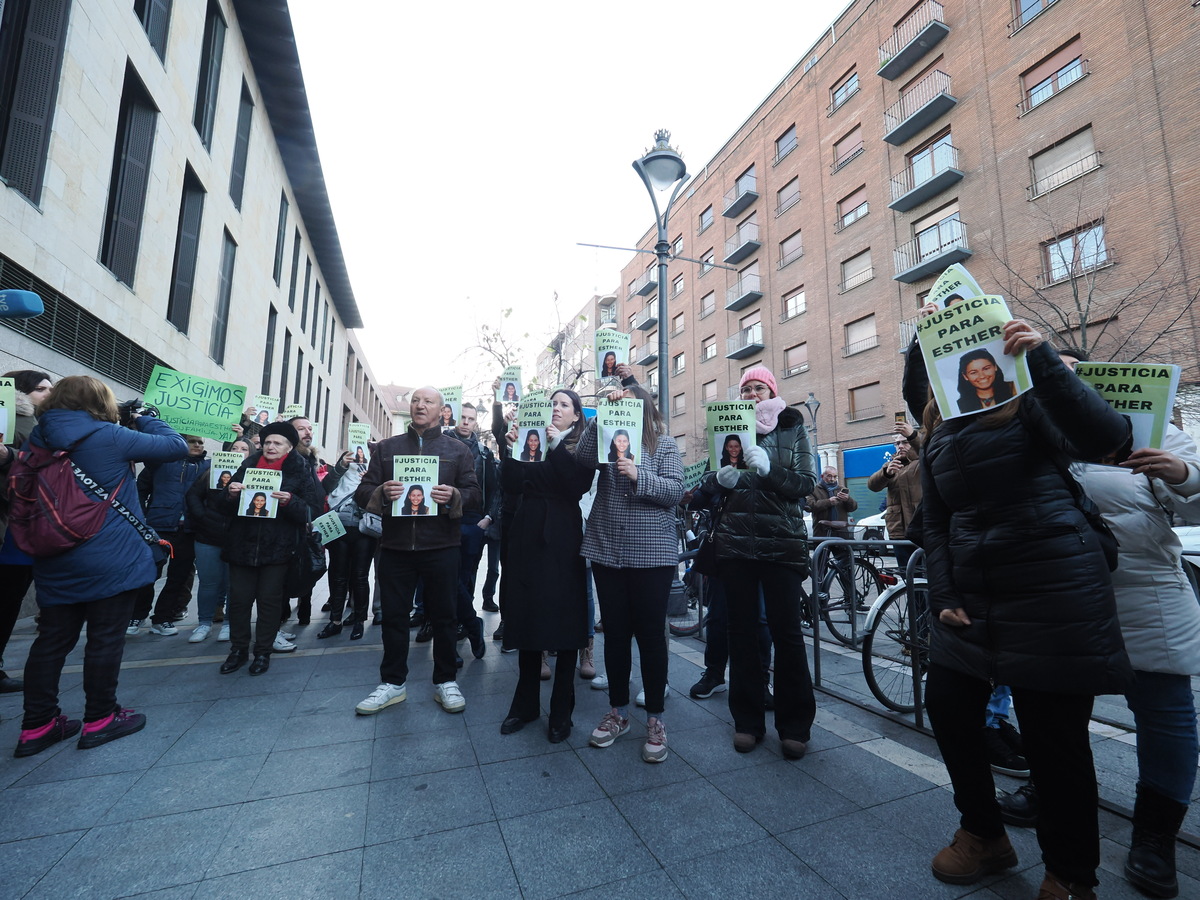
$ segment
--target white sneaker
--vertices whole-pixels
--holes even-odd
[[[133,636],[138,634],[142,625],[144,620],[140,619],[131,619],[125,633],[129,636]]]
[[[203,641],[209,636],[212,625],[202,623],[197,626],[189,637],[188,643],[198,643]]]
[[[646,704],[645,699],[646,701],[645,689],[643,688],[637,695],[635,702],[638,707],[645,708]],[[664,702],[670,695],[670,688],[668,683],[664,690]]]
[[[286,641],[293,641],[296,636],[294,633],[290,633],[285,631],[281,629],[277,632],[277,636],[284,639]]]
[[[178,634],[178,629],[169,621],[158,623],[153,623],[150,627],[150,632],[156,634],[164,636],[170,636]]]
[[[445,711],[453,713],[462,712],[465,708],[466,702],[456,682],[450,681],[435,685],[434,699],[442,706]]]
[[[296,645],[284,637],[284,633],[280,632],[276,637],[273,644],[273,651],[280,653],[288,653],[293,652],[297,649]]]
[[[607,690],[609,683],[606,674],[599,673],[590,681],[590,685],[593,690]]]
[[[406,688],[405,684],[397,685],[382,683],[366,698],[355,707],[356,713],[360,715],[370,715],[375,714],[392,705],[402,702],[406,699]]]
[[[222,624],[217,639],[220,642],[228,642],[230,639],[230,627],[228,622]]]

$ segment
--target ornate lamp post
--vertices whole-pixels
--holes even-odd
[[[811,422],[810,428],[811,442],[815,465],[815,474],[820,477],[822,467],[820,455],[818,450],[816,417],[821,403],[815,397],[813,392],[809,390],[808,397],[802,404],[808,411]]]

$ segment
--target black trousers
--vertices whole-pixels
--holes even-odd
[[[729,658],[728,605],[723,584],[717,577],[709,577],[708,582],[708,612],[704,658],[706,670],[724,678]],[[759,654],[764,686],[770,683],[771,634],[764,617],[760,616],[758,631]]]
[[[664,710],[668,668],[668,654],[666,634],[666,613],[669,590],[676,567],[670,566],[643,568],[612,568],[592,561],[592,570],[604,625],[604,660],[609,683],[609,698],[612,708],[628,707],[632,661],[632,640],[636,638],[639,651],[642,680],[648,716],[660,716]],[[567,651],[573,667],[576,651]]]
[[[172,544],[173,556],[157,562],[157,577],[161,577],[165,566],[167,573],[167,579],[155,603],[153,583],[140,590],[131,618],[144,619],[150,616],[153,623],[169,622],[190,604],[195,574],[195,537],[193,533],[181,531],[160,531],[160,536]]]
[[[775,647],[774,722],[780,738],[809,742],[816,711],[815,695],[808,667],[804,636],[801,629],[801,591],[803,587],[803,574],[800,570],[774,563],[755,560],[721,559],[718,563],[718,577],[725,587],[729,617],[729,705],[736,731],[762,737],[766,732],[764,688],[759,643],[760,596]]]
[[[91,722],[103,719],[118,709],[116,692],[125,643],[125,634],[138,590],[132,589],[107,598],[70,604],[41,607],[37,636],[32,644],[24,670],[24,710],[23,729],[39,728],[61,713],[58,702],[60,676],[67,656],[75,648],[85,622],[87,627],[83,669],[83,684],[85,695],[84,721]]]
[[[365,622],[368,616],[370,603],[370,588],[369,573],[377,548],[377,540],[354,529],[348,529],[345,535],[326,545],[329,553],[329,569],[328,573],[330,616],[330,622],[342,622],[348,594],[352,603],[351,622]]]
[[[1056,693],[1012,687],[1014,702],[1019,714],[1024,751],[1042,804],[1036,830],[1045,868],[1061,879],[1082,886],[1096,886],[1099,861],[1098,795],[1088,728],[1094,700],[1090,695]],[[1004,832],[983,732],[984,715],[992,689],[988,682],[939,665],[929,666],[925,701],[940,751],[953,783],[955,804],[961,814],[961,828],[979,837],[996,838]]]
[[[33,580],[32,565],[0,565],[0,671],[4,668],[3,655],[19,615],[24,598]]]
[[[487,572],[482,590],[482,595],[485,600],[494,600],[500,572],[501,538],[485,538],[485,543],[488,563]]]
[[[285,582],[291,563],[253,567],[230,564],[227,618],[230,628],[231,650],[249,650],[251,635],[251,609],[257,602],[257,616],[254,634],[254,656],[269,655],[279,630],[281,609],[284,602]]]
[[[418,579],[424,583],[425,618],[433,627],[433,684],[456,681],[457,674],[455,644],[456,624],[455,604],[460,556],[459,546],[436,550],[420,551],[380,550],[376,569],[380,587],[383,619],[381,626],[384,651],[380,669],[380,681],[401,686],[407,682],[410,631],[408,623]]]
[[[462,539],[460,550],[460,564],[457,584],[456,603],[456,612],[458,623],[468,629],[473,625],[476,614],[474,607],[474,598],[477,572],[484,550],[485,532],[475,524],[483,518],[477,514],[465,515],[460,527]]]
[[[518,654],[518,681],[508,716],[531,721],[540,716],[540,677],[542,658],[541,650],[521,650]],[[575,703],[574,672],[577,649],[559,650],[554,661],[554,673],[550,703],[549,721],[551,727],[562,727],[570,723]]]

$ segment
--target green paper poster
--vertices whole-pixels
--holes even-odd
[[[438,482],[439,466],[439,458],[431,455],[398,455],[393,457],[393,478],[402,484],[402,496],[391,504],[391,516],[437,516],[438,506],[431,497],[433,488]]]
[[[223,442],[234,438],[233,425],[239,423],[246,404],[247,391],[245,387],[187,374],[156,365],[152,371],[144,396],[146,404],[155,406],[163,420],[181,434],[192,434]]]
[[[440,413],[440,424],[445,428],[457,425],[461,414],[463,388],[461,384],[453,386],[440,388],[443,400],[443,407]]]
[[[630,335],[615,330],[611,328],[605,328],[596,330],[594,338],[596,357],[596,374],[599,379],[620,379],[615,370],[618,364],[625,364],[629,361]]]
[[[1162,447],[1167,425],[1171,418],[1181,371],[1179,366],[1173,365],[1102,363],[1080,363],[1075,368],[1076,375],[1097,390],[1111,406],[1129,420],[1133,431],[1133,449]]]
[[[369,464],[370,456],[369,446],[371,429],[370,423],[350,423],[347,429],[347,449],[352,453],[354,463]]]
[[[210,454],[209,489],[223,488],[232,478],[245,459],[242,453],[235,451],[217,451]]]
[[[314,519],[312,523],[314,530],[319,536],[320,542],[324,545],[345,535],[346,531],[338,513],[330,511]]]
[[[510,366],[505,368],[500,378],[500,383],[496,393],[496,400],[501,402],[516,403],[520,401],[522,392],[521,383],[521,366]]]
[[[279,499],[270,495],[281,490],[282,472],[270,469],[250,468],[244,472],[243,488],[238,498],[237,515],[243,517],[277,519]]]
[[[684,467],[684,487],[685,491],[691,490],[698,486],[704,475],[709,469],[709,460],[706,458]]]
[[[940,307],[945,307],[947,299],[953,297],[957,299],[967,299],[983,295],[983,291],[977,282],[961,264],[954,264],[949,267],[938,277],[925,299],[925,303],[935,303]]]
[[[641,458],[641,440],[643,424],[643,401],[639,399],[624,399],[613,402],[602,402],[596,409],[598,462],[615,462],[624,457],[631,458],[636,464]]]
[[[709,435],[710,463],[714,471],[727,464],[739,469],[746,469],[745,452],[756,445],[755,404],[750,401],[732,401],[728,402],[713,402],[705,404],[707,430]]]
[[[517,424],[518,428],[517,442],[513,447],[513,457],[519,461],[532,462],[542,461],[548,449],[549,439],[546,433],[546,427],[550,424],[552,411],[550,401],[531,399],[532,391],[519,405]]]

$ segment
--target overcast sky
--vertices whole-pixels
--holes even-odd
[[[575,247],[576,241],[632,247],[654,221],[649,198],[630,163],[652,145],[655,130],[666,127],[692,173],[701,169],[799,59],[845,5],[792,0],[698,0],[672,5],[618,1],[584,4],[530,0],[512,5],[480,0],[423,4],[382,0],[291,0],[290,5],[323,167],[349,273],[365,326],[358,334],[379,381],[421,385],[477,384],[499,373],[465,349],[476,343],[477,325],[499,323],[502,309],[514,309],[504,328],[523,345],[528,366],[558,327],[596,293],[613,290],[630,253]]]

